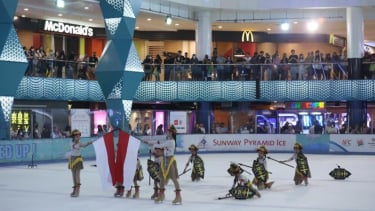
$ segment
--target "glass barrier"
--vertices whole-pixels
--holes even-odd
[[[275,80],[344,80],[348,79],[348,62],[332,63],[290,63],[268,64],[250,64],[243,62],[232,64],[163,64],[159,65],[147,64],[143,64],[145,75],[143,81],[235,81],[258,80],[264,81]],[[38,77],[47,77],[88,80],[95,80],[95,72],[96,64],[83,61],[69,61],[42,59],[29,59],[27,68],[25,72],[25,76]],[[362,62],[362,79],[375,79],[375,63],[371,62]]]

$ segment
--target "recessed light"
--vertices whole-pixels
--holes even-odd
[[[219,24],[218,29],[222,29],[224,27],[220,25]]]
[[[56,6],[59,8],[64,8],[65,6],[65,1],[63,0],[56,0]]]
[[[59,13],[58,15],[59,17],[63,16],[63,14]]]
[[[271,28],[267,28],[267,31],[271,31]]]
[[[91,18],[87,19],[91,22],[94,20]]]
[[[87,6],[85,6],[84,9],[87,10],[90,8]]]
[[[181,24],[177,23],[176,22],[175,26],[179,26]]]
[[[14,16],[13,20],[17,20],[18,18],[18,16]]]
[[[21,17],[25,18],[27,16],[24,14],[22,14]]]
[[[29,9],[28,8],[24,8],[24,11],[29,11]]]
[[[139,29],[141,27],[136,26],[135,29]]]
[[[147,18],[147,21],[151,21],[152,19],[151,18]]]

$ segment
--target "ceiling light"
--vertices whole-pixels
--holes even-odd
[[[318,28],[319,27],[317,22],[315,21],[309,21],[307,24],[307,30],[311,32],[316,31]]]
[[[179,26],[181,24],[177,23],[176,22],[175,26]]]
[[[87,19],[91,22],[94,20],[91,18]]]
[[[90,8],[87,6],[85,6],[84,9],[87,10]]]
[[[56,6],[59,8],[64,8],[65,6],[65,1],[63,0],[56,0]]]
[[[172,19],[170,15],[167,15],[165,19],[165,23],[168,25],[172,24]]]
[[[224,27],[220,25],[219,24],[218,29],[222,29]]]
[[[152,19],[151,18],[147,18],[147,21],[151,21]]]
[[[24,8],[24,11],[29,11],[29,9],[28,8]]]
[[[18,16],[14,16],[13,20],[18,20]]]
[[[63,16],[63,14],[59,13],[58,15],[59,17]]]
[[[281,24],[281,28],[284,32],[285,31],[289,30],[290,25],[288,24],[290,23],[283,23]]]

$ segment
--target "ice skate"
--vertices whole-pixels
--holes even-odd
[[[124,186],[118,185],[116,188],[116,192],[114,193],[114,197],[122,197],[124,193]]]
[[[175,193],[176,191],[176,196],[174,200],[172,202],[173,205],[182,204],[182,202],[181,193],[180,195],[181,190],[176,190]]]
[[[265,184],[265,188],[268,189],[270,189],[274,182],[272,181],[273,182],[269,182]]]
[[[165,197],[164,191],[166,190],[164,189],[160,189],[160,192],[159,192],[157,197],[154,199],[155,203],[162,203],[160,202],[164,201]]]

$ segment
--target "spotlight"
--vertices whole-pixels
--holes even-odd
[[[281,28],[284,32],[285,31],[289,30],[290,25],[288,24],[290,23],[283,23],[281,24]]]
[[[165,19],[165,23],[168,25],[172,24],[172,19],[170,15],[167,15]]]
[[[56,6],[59,8],[64,8],[65,6],[65,1],[63,0],[56,0]]]

